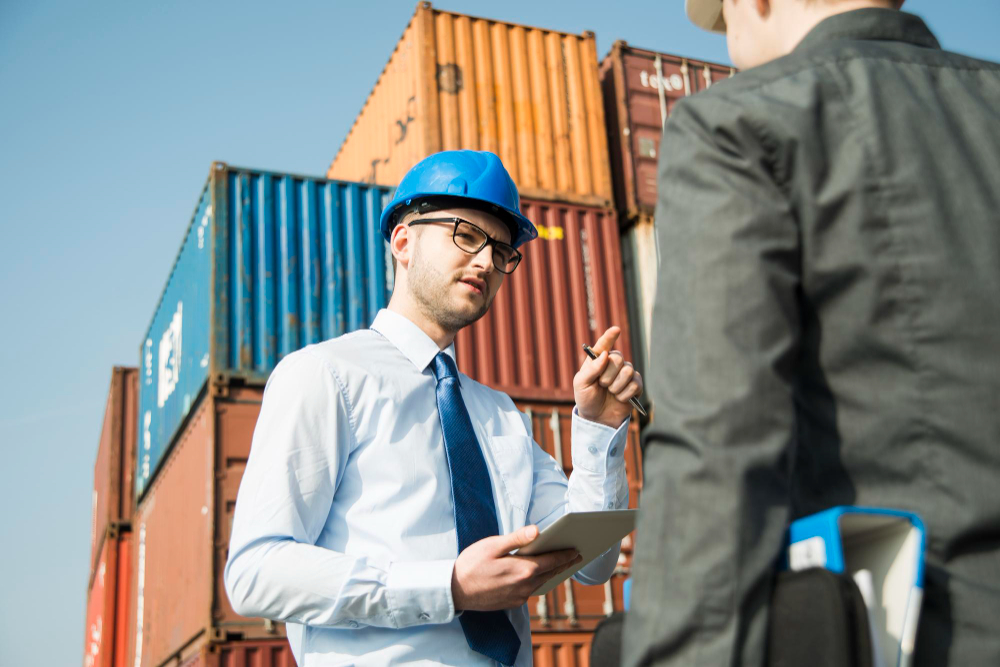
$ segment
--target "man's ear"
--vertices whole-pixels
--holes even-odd
[[[407,269],[412,254],[413,246],[416,236],[410,228],[406,225],[401,223],[396,225],[391,232],[389,245],[391,252],[397,263]]]

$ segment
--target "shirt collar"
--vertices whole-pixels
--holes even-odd
[[[876,40],[905,42],[928,48],[941,49],[940,44],[921,18],[915,15],[892,9],[874,8],[866,8],[837,14],[823,20],[806,35],[796,47],[795,51],[806,49],[825,42],[845,39],[856,40]]]
[[[441,350],[435,342],[421,329],[414,323],[402,314],[386,309],[381,309],[377,314],[370,328],[380,334],[401,351],[414,365],[419,371],[423,372]],[[453,343],[443,351],[455,360],[455,348]]]

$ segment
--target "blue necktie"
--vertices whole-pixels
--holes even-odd
[[[466,407],[460,393],[458,373],[454,361],[443,351],[434,357],[433,372],[437,380],[436,397],[451,476],[459,552],[481,539],[499,534],[496,512],[489,473]],[[470,648],[505,665],[513,665],[520,647],[520,640],[505,612],[499,611],[465,611],[459,619]]]

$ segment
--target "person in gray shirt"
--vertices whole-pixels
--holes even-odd
[[[703,28],[725,31],[732,60],[743,72],[679,103],[666,124],[661,150],[656,221],[659,267],[648,383],[655,414],[645,437],[645,485],[637,534],[632,608],[625,622],[623,658],[626,665],[761,665],[774,575],[791,520],[837,505],[878,506],[917,512],[928,528],[925,592],[914,657],[915,665],[1000,665],[1000,65],[943,51],[921,18],[899,11],[899,3],[870,0],[687,0],[688,15]]]

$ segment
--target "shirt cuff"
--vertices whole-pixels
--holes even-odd
[[[391,612],[397,629],[421,624],[446,623],[452,620],[455,615],[451,586],[455,559],[432,561],[394,562],[390,566],[386,585]]]
[[[630,418],[626,418],[617,429],[581,417],[575,406],[572,415],[572,455],[573,467],[599,473],[614,471],[624,466],[624,455]]]

